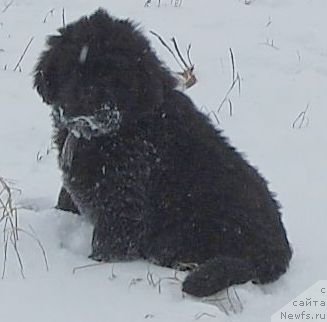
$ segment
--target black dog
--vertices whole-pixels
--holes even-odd
[[[58,203],[59,208],[73,211],[90,216],[94,224],[92,259],[114,261],[144,258],[160,265],[178,268],[192,267],[192,271],[184,281],[183,290],[196,296],[207,296],[234,284],[244,283],[250,280],[259,283],[267,283],[275,280],[286,271],[292,254],[281,220],[279,206],[268,189],[266,181],[242,157],[213,126],[207,117],[199,112],[188,97],[176,90],[176,80],[157,58],[146,39],[133,23],[127,20],[118,20],[111,17],[103,9],[59,30],[59,34],[48,39],[48,49],[42,53],[35,71],[35,86],[45,102],[51,105],[55,131],[54,138],[59,151],[59,164],[63,173],[63,186]]]

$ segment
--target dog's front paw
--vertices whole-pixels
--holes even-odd
[[[110,258],[107,256],[98,252],[93,252],[87,257],[95,261],[102,262],[110,262]]]

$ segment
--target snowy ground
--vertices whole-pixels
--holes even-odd
[[[272,314],[291,299],[320,279],[327,279],[326,273],[327,157],[326,142],[327,96],[326,92],[327,76],[326,0],[254,0],[247,4],[240,0],[185,0],[180,8],[171,7],[170,0],[162,0],[160,9],[154,3],[145,9],[143,0],[102,1],[98,0],[7,0],[0,2],[0,154],[0,175],[10,181],[12,187],[20,189],[14,196],[18,209],[20,227],[29,233],[20,233],[19,248],[26,278],[22,279],[14,250],[9,243],[5,277],[0,283],[1,321],[51,322],[154,321],[237,321],[244,322],[269,321]],[[175,276],[172,270],[156,267],[144,262],[109,264],[78,269],[73,275],[74,268],[93,263],[87,257],[90,250],[91,226],[81,219],[53,209],[60,184],[60,174],[57,168],[54,151],[49,152],[51,133],[49,111],[32,88],[32,71],[38,55],[44,46],[45,37],[62,25],[62,8],[65,7],[65,18],[68,23],[94,10],[100,5],[116,16],[129,17],[140,22],[161,57],[175,71],[178,67],[169,54],[148,31],[153,29],[167,39],[175,35],[182,49],[192,42],[192,57],[199,83],[187,92],[201,109],[216,112],[231,83],[232,68],[229,48],[233,50],[236,70],[241,76],[241,95],[234,88],[229,97],[232,103],[232,117],[226,104],[219,113],[220,126],[238,149],[245,152],[248,158],[271,182],[270,188],[277,193],[283,208],[283,219],[294,249],[294,256],[289,272],[274,284],[263,287],[247,284],[235,288],[243,307],[242,313],[234,314],[229,307],[229,316],[222,312],[231,305],[226,301],[223,308],[181,295],[179,282],[165,278]],[[29,234],[36,235],[46,251],[49,267],[47,273],[39,244]],[[17,71],[12,71],[32,36],[33,40]],[[231,290],[232,304],[239,309],[241,305]],[[295,118],[308,107],[303,122]],[[161,285],[152,285],[151,276],[156,283],[161,278]],[[0,270],[4,257],[0,256]]]

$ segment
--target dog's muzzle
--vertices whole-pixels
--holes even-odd
[[[104,107],[96,111],[94,115],[88,116],[66,117],[64,115],[61,108],[56,108],[53,113],[53,119],[57,128],[63,128],[68,130],[68,134],[64,143],[59,162],[61,167],[66,169],[71,167],[74,154],[79,139],[85,139],[89,141],[95,138],[103,136],[111,136],[117,133],[120,127],[121,121],[121,115],[117,107],[111,108],[105,105]]]

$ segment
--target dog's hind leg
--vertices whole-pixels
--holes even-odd
[[[255,267],[247,260],[225,256],[220,256],[209,260],[199,266],[187,276],[183,283],[183,291],[194,296],[200,297],[209,296],[218,292],[234,284],[242,284],[248,281],[256,279]]]

